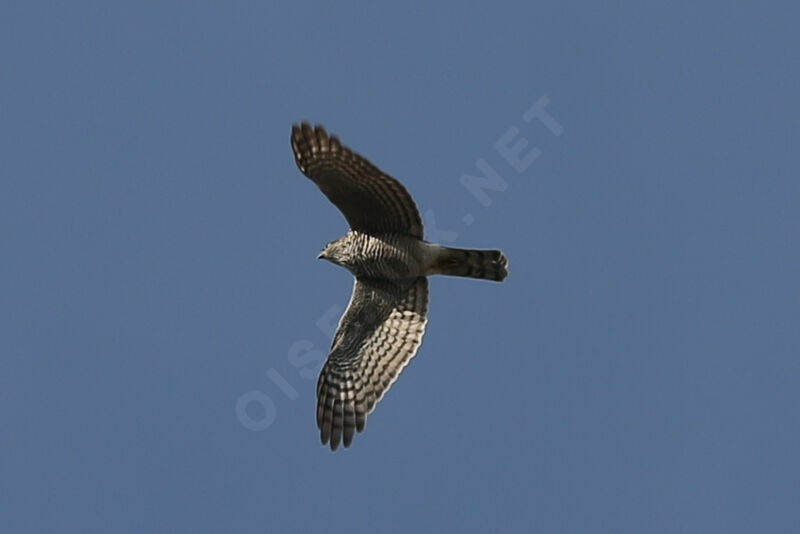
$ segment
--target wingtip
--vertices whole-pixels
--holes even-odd
[[[320,435],[320,441],[323,446],[328,446],[332,452],[335,452],[338,448],[341,440],[337,439],[335,435],[333,435],[329,432],[325,432],[325,430],[323,430]],[[350,443],[345,443],[343,447],[348,447]]]
[[[329,439],[331,440],[323,441],[323,446],[329,446],[330,450],[334,453],[338,448],[339,443],[333,440],[333,439]]]
[[[302,133],[304,128],[308,126],[308,122],[304,121],[299,122],[301,123],[292,123],[291,134],[292,139],[298,139],[302,137]]]
[[[305,137],[319,135],[327,136],[327,133],[324,127],[320,124],[313,125],[308,121],[304,120],[297,123],[292,123],[292,137],[303,136]]]
[[[308,121],[302,121],[299,123],[293,123],[291,130],[291,138],[293,146],[297,146],[301,143],[308,142],[310,138],[313,138],[313,129]]]
[[[306,164],[309,160],[314,159],[321,153],[330,152],[335,152],[340,150],[340,144],[337,137],[329,135],[325,129],[320,123],[313,126],[307,121],[302,121],[298,124],[293,124],[290,138],[291,144],[297,164],[304,173],[306,169]]]

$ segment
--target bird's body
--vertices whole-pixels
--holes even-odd
[[[348,269],[356,277],[395,279],[404,279],[425,276],[427,266],[431,263],[434,252],[429,244],[415,237],[396,233],[384,233],[373,235],[361,232],[351,231],[341,238],[329,244],[319,256]]]
[[[439,274],[502,281],[507,275],[507,260],[499,250],[456,249],[424,241],[421,218],[412,198],[400,183],[342,145],[336,137],[329,136],[321,126],[313,127],[304,123],[293,127],[291,140],[297,165],[343,213],[352,228],[345,236],[328,244],[318,256],[348,269],[356,279],[350,302],[338,326],[328,358],[320,374],[317,386],[317,420],[322,442],[335,450],[340,443],[349,446],[356,431],[364,430],[366,418],[416,352],[421,342],[427,321],[428,288],[427,275]]]
[[[393,233],[388,233],[372,235],[361,232],[351,231],[341,238],[328,244],[319,257],[330,261],[348,269],[357,278],[363,277],[399,280],[439,274],[489,279],[501,281],[506,275],[504,259],[499,251],[487,251],[452,248],[430,243],[408,235]]]

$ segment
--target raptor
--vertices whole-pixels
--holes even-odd
[[[338,325],[329,354],[318,378],[316,419],[322,443],[334,450],[341,444],[348,448],[356,432],[364,429],[367,417],[394,382],[420,346],[427,322],[428,287],[427,276],[438,274],[501,281],[507,277],[507,260],[500,250],[479,250],[452,248],[427,242],[423,239],[423,224],[414,201],[402,184],[373,165],[366,159],[342,145],[337,137],[328,135],[323,127],[303,123],[292,127],[291,144],[297,166],[343,214],[351,229],[346,235],[326,245],[318,256],[350,270],[356,279],[349,304]]]

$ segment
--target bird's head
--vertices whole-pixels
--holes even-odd
[[[329,242],[317,256],[317,259],[324,259],[345,267],[350,256],[349,245],[344,238]]]

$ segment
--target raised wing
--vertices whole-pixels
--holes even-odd
[[[341,440],[345,447],[349,446],[355,433],[364,429],[367,416],[386,392],[418,349],[425,329],[428,295],[427,278],[421,277],[414,280],[402,282],[357,278],[348,308],[343,315],[333,341],[331,351],[318,379],[317,392],[317,421],[323,445],[329,443],[332,450],[336,450]]]
[[[402,233],[421,238],[423,234],[421,218],[413,200],[402,184],[373,165],[366,159],[341,144],[337,137],[328,135],[322,126],[311,127],[307,122],[292,127],[291,142],[296,162],[300,170],[315,183],[334,205],[342,212],[352,229],[369,233]]]

